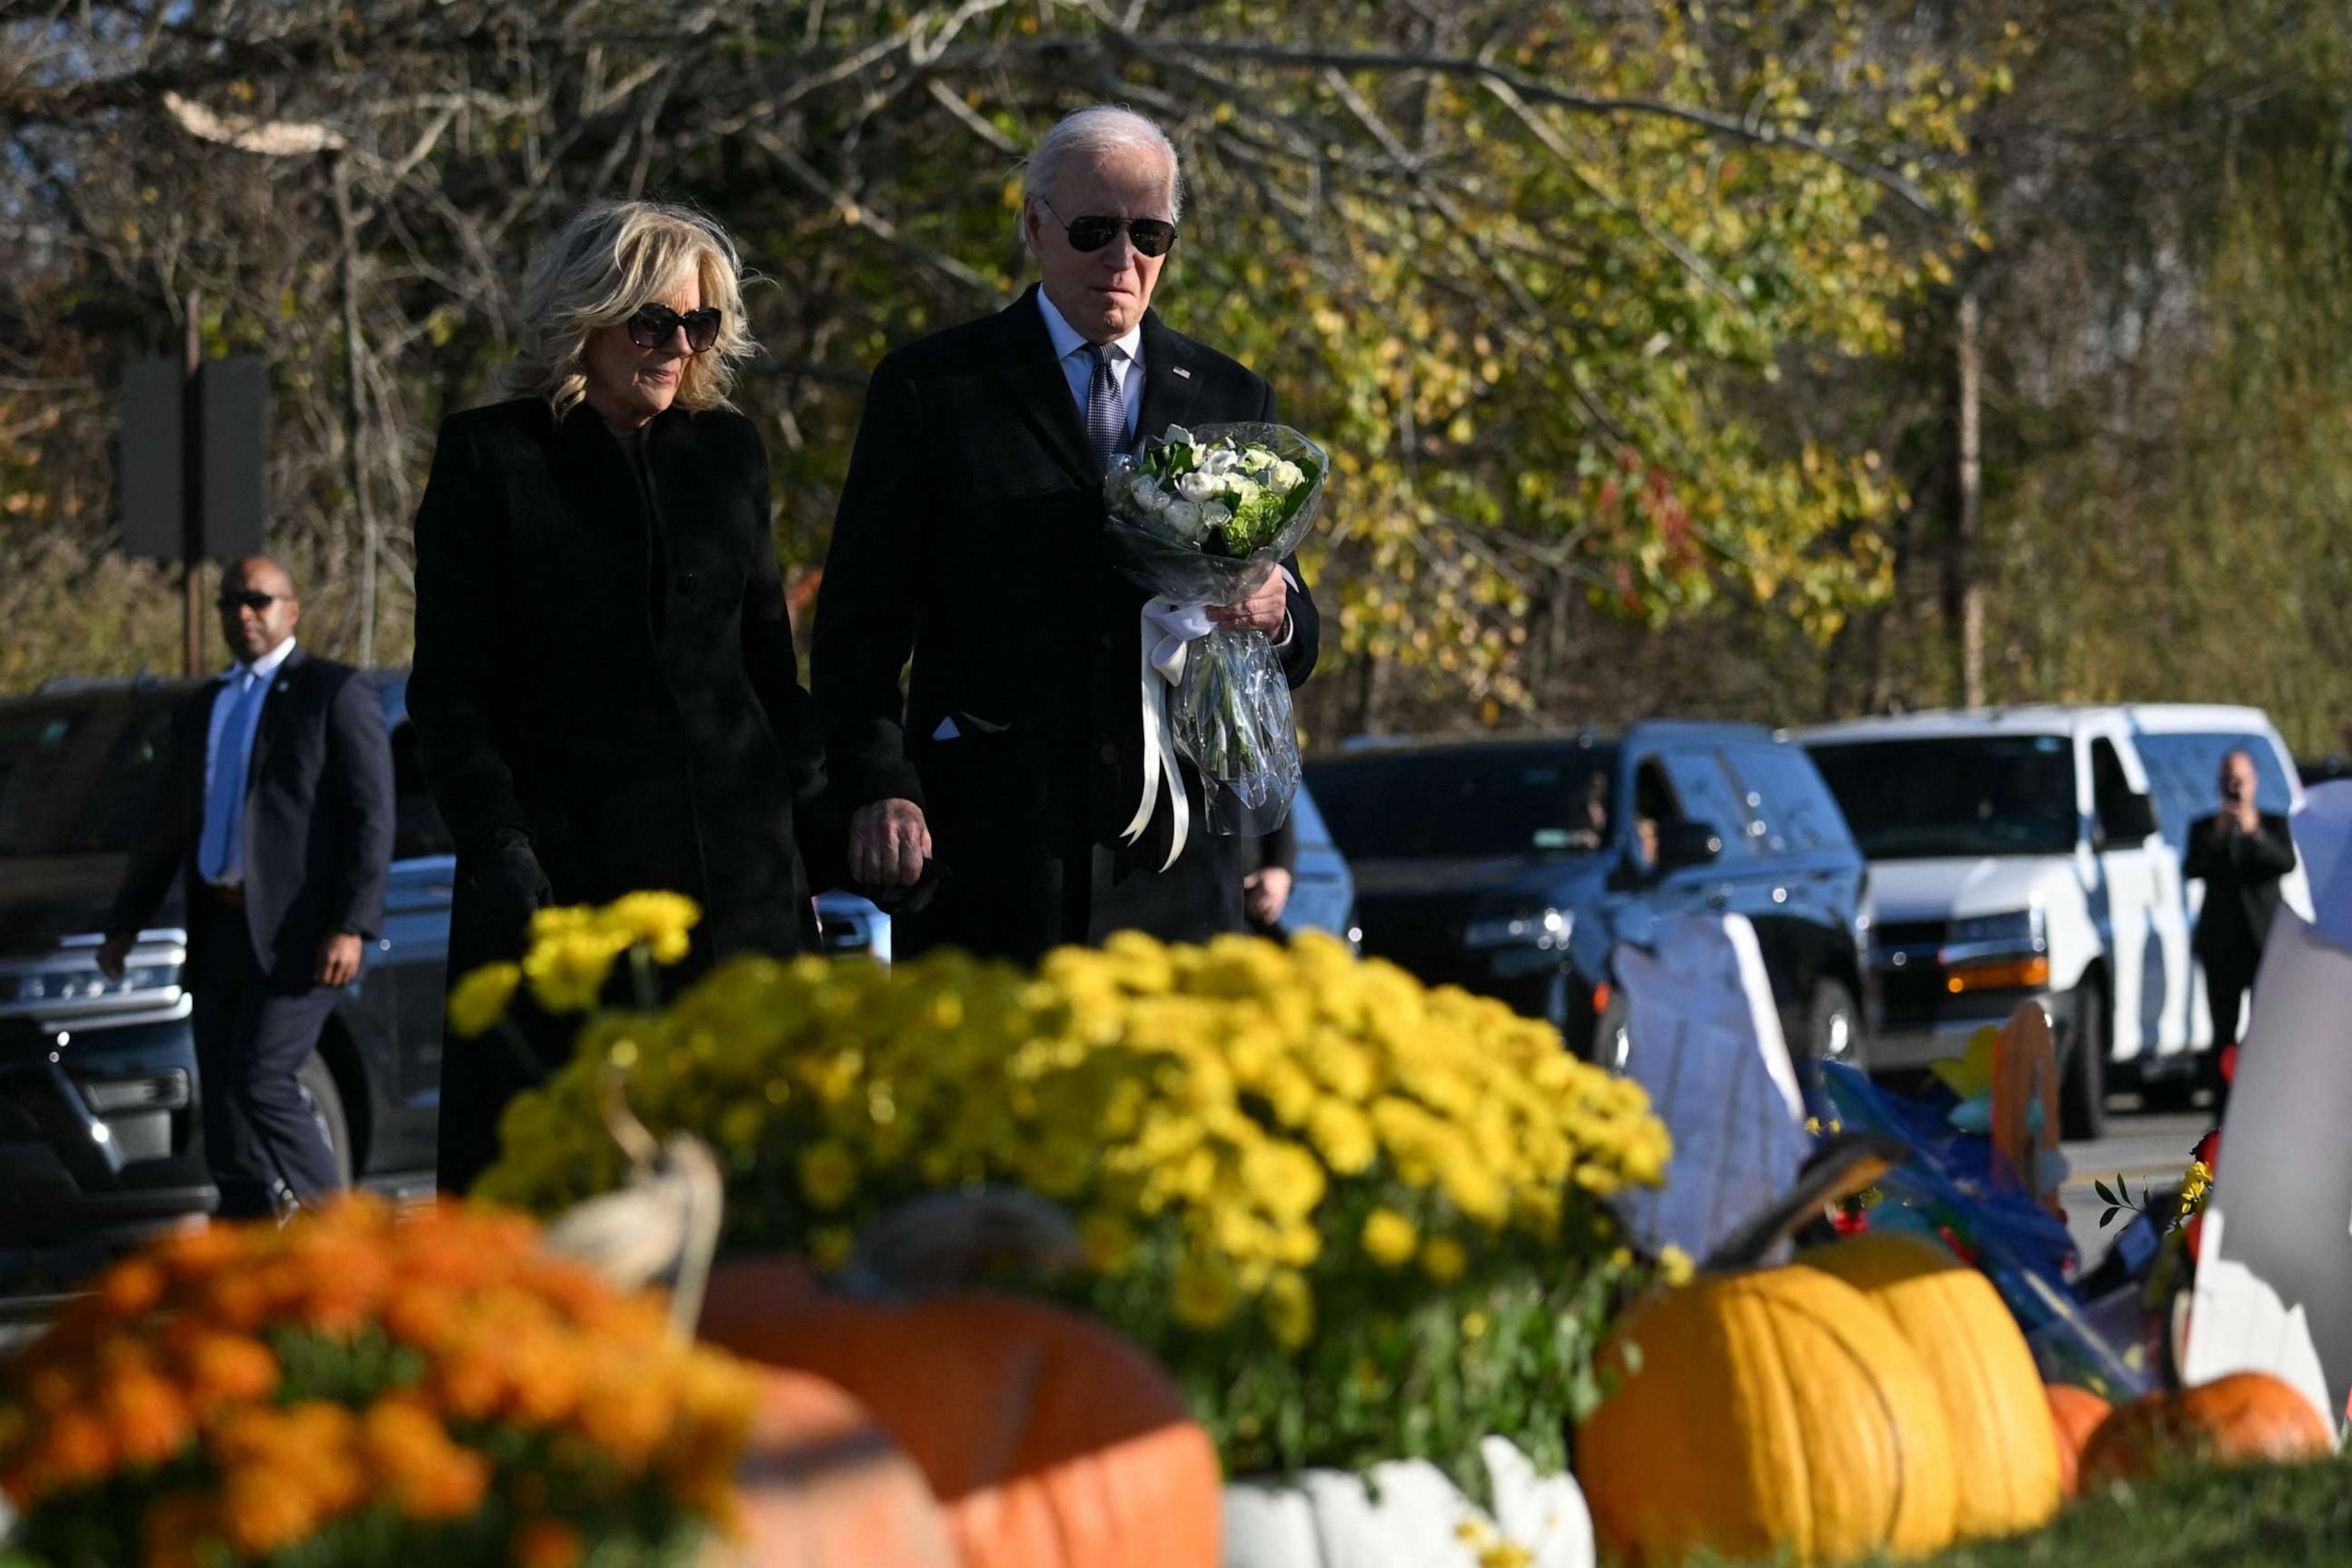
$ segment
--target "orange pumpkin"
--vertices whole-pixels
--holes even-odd
[[[738,1478],[744,1530],[738,1560],[746,1564],[868,1563],[901,1568],[958,1568],[947,1524],[920,1471],[852,1396],[820,1376],[788,1369],[760,1369],[761,1399]]]
[[[1220,1563],[1221,1483],[1214,1448],[1164,1373],[1137,1348],[1103,1326],[1038,1301],[967,1291],[899,1304],[856,1301],[821,1290],[805,1266],[789,1259],[732,1263],[712,1273],[703,1304],[700,1336],[751,1359],[815,1373],[855,1395],[923,1471],[965,1568],[1211,1568]]]
[[[1845,1280],[1887,1315],[1928,1373],[1944,1407],[1953,1453],[1969,1466],[1969,1481],[1956,1491],[1955,1530],[1960,1539],[1999,1537],[2037,1528],[2055,1513],[2063,1500],[2062,1463],[2050,1426],[2042,1383],[2021,1329],[1985,1274],[1961,1263],[1943,1246],[1899,1232],[1872,1232],[1805,1253],[1798,1263]]]
[[[2147,1474],[2168,1457],[2184,1457],[2221,1465],[2265,1463],[2295,1464],[2327,1458],[2336,1447],[2326,1422],[2303,1394],[2272,1374],[2250,1372],[2231,1374],[2180,1393],[2154,1394],[2118,1409],[2101,1425],[2082,1457],[2081,1476],[2084,1489]]]
[[[2114,1410],[2109,1402],[2088,1391],[2074,1384],[2053,1384],[2045,1385],[2044,1394],[2049,1405],[2059,1454],[2062,1483],[2066,1496],[2072,1498],[2079,1493],[2081,1457],[2087,1443]]]
[[[1928,1372],[1891,1320],[1852,1286],[1815,1268],[1785,1267],[1716,1275],[1643,1299],[1621,1318],[1601,1355],[1611,1391],[1576,1432],[1576,1466],[1603,1561],[1663,1568],[1703,1547],[1728,1559],[1780,1555],[1802,1565],[1928,1555],[1953,1540],[1958,1468],[1941,1400]]]

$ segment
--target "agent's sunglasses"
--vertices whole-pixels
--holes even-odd
[[[252,610],[257,613],[266,612],[270,605],[280,600],[291,601],[292,595],[276,595],[259,591],[249,590],[239,592],[223,592],[217,601],[218,607],[225,612],[232,612],[240,608]]]
[[[1108,247],[1124,227],[1136,252],[1150,258],[1164,256],[1178,239],[1179,230],[1172,222],[1149,218],[1129,220],[1102,216],[1083,216],[1066,224],[1045,198],[1039,196],[1038,201],[1065,230],[1071,247],[1079,253],[1091,253]]]
[[[661,304],[644,305],[627,320],[626,326],[632,342],[641,349],[653,349],[667,343],[674,333],[683,327],[689,351],[698,354],[708,351],[716,343],[723,316],[717,307],[704,307],[682,315]]]

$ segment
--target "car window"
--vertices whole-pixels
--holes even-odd
[[[1844,818],[1811,761],[1795,745],[1741,746],[1730,753],[1735,772],[1757,799],[1756,809],[1766,828],[1760,842],[1768,853],[1795,855],[1851,847],[1852,841]]]
[[[1719,749],[1712,746],[1671,747],[1663,753],[1664,770],[1673,785],[1684,819],[1709,825],[1723,840],[1722,858],[1728,860],[1754,856],[1758,841],[1751,828],[1754,818],[1746,803],[1747,791],[1736,779]]]
[[[1988,734],[1984,735],[1820,742],[1808,749],[1865,857],[1873,860],[1958,857],[2063,855],[2073,853],[2081,827],[2072,741],[2057,734]]]
[[[391,734],[395,791],[395,860],[454,854],[454,840],[425,785],[413,725],[401,721]]]
[[[136,847],[165,800],[172,759],[169,742],[174,691],[156,689],[108,691],[28,699],[0,712],[0,857],[33,857],[126,852]]]
[[[1340,755],[1309,763],[1306,773],[1333,839],[1349,860],[1591,855],[1608,844],[1612,831],[1610,797],[1615,754],[1611,748],[1568,741],[1524,744],[1493,744]]]
[[[2244,750],[2252,757],[2257,775],[2257,807],[2263,813],[2284,816],[2292,809],[2292,792],[2287,775],[2269,736],[2258,732],[2214,731],[2188,733],[2135,733],[2134,743],[2149,780],[2162,835],[2176,852],[2185,851],[2189,826],[2197,819],[2219,809],[2218,778],[2222,759],[2232,750]]]

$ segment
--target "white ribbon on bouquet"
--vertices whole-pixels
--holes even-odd
[[[1143,781],[1139,806],[1122,836],[1128,845],[1138,843],[1150,826],[1162,782],[1167,784],[1172,811],[1171,847],[1160,870],[1170,869],[1184,849],[1189,832],[1189,805],[1167,704],[1169,691],[1182,679],[1190,645],[1213,629],[1209,603],[1188,604],[1160,596],[1146,603],[1139,615],[1140,660],[1139,675],[1143,757]]]

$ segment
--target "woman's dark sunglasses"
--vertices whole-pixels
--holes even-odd
[[[1178,228],[1172,222],[1149,218],[1129,220],[1100,216],[1084,216],[1065,224],[1045,198],[1037,199],[1064,228],[1072,250],[1089,254],[1108,246],[1123,227],[1138,253],[1149,258],[1165,255],[1178,239]]]
[[[629,318],[626,324],[631,342],[642,349],[653,349],[667,344],[674,332],[683,326],[689,349],[694,353],[705,353],[714,345],[721,327],[722,314],[717,307],[704,307],[682,315],[661,304],[646,304]]]

